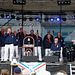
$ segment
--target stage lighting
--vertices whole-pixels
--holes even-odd
[[[50,21],[53,22],[54,20],[54,18],[50,18]]]
[[[20,20],[19,16],[18,18],[17,16],[16,20]]]
[[[47,17],[43,20],[48,21],[49,17],[48,19]]]
[[[31,17],[28,19],[31,21],[34,19]]]
[[[8,15],[6,15],[6,18],[9,19],[11,17]]]
[[[13,15],[11,15],[11,19],[15,19],[15,16]]]
[[[23,17],[23,21],[26,21],[27,20],[26,16],[24,19]]]
[[[13,0],[13,4],[25,5],[26,4],[26,0]]]
[[[57,17],[56,20],[58,22],[61,20],[60,17]]]
[[[36,21],[39,21],[39,18],[36,18]]]
[[[62,18],[63,21],[66,21],[66,18]]]
[[[4,14],[1,14],[1,18],[4,18]]]
[[[75,19],[75,16],[73,16],[73,19]]]
[[[71,0],[57,0],[58,5],[70,5],[71,4]]]

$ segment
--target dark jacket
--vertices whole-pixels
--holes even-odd
[[[37,39],[37,37],[34,38],[35,42],[35,47],[40,46],[42,47],[42,39],[39,35]]]
[[[14,34],[14,33],[11,32],[10,34],[6,33],[4,36],[5,40],[5,44],[15,44],[15,38],[16,38]]]
[[[23,33],[24,32],[20,33],[21,32],[17,33],[18,41],[18,46],[21,47],[23,46],[23,37],[24,39],[23,35],[24,37]]]
[[[58,42],[61,46],[62,48],[64,45],[64,41],[63,37],[60,37],[60,39],[58,36],[54,38],[58,38]]]
[[[4,47],[5,45],[5,39],[3,34],[1,34],[1,47]]]
[[[52,36],[50,33],[51,37],[52,43],[54,42],[53,34]],[[47,39],[47,35],[48,35],[47,33],[44,38],[45,41]]]
[[[16,36],[15,35],[16,39],[15,37],[15,42],[14,46],[18,46],[18,37]]]
[[[28,35],[34,38],[36,37],[35,34],[31,35],[31,34]]]
[[[44,48],[47,49],[51,48],[52,42],[52,40],[46,39],[44,41]]]
[[[0,48],[2,46],[1,43],[1,36],[0,39]]]
[[[61,50],[61,46],[58,42],[57,44],[53,43],[51,47],[51,50],[54,51],[60,51]]]

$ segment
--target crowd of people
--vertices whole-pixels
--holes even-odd
[[[48,71],[38,71],[40,72],[29,74],[31,73],[27,70],[25,68],[23,71],[18,67],[14,68],[14,70],[13,75],[50,75],[52,74]],[[2,69],[1,71],[1,75],[10,75],[9,71],[6,69]],[[60,71],[55,73],[54,75],[67,75],[67,73],[65,71],[61,70]]]
[[[0,40],[1,54],[1,61],[9,61],[7,60],[12,61],[12,59],[14,56],[14,51],[16,54],[16,59],[19,55],[21,59],[22,58],[22,54],[23,40],[25,37],[30,36],[35,40],[34,54],[35,56],[39,55],[39,60],[41,61],[42,60],[42,56],[41,49],[42,47],[45,51],[45,56],[50,56],[50,54],[51,56],[50,51],[60,51],[61,49],[61,47],[63,47],[64,40],[63,37],[62,37],[60,32],[58,32],[56,37],[55,38],[51,35],[49,30],[48,30],[46,35],[45,36],[43,40],[42,37],[40,37],[38,32],[37,31],[35,35],[34,32],[34,30],[30,30],[30,34],[27,34],[25,30],[23,31],[22,27],[21,29],[20,27],[20,32],[17,33],[17,31],[12,32],[12,29],[11,28],[7,28],[7,31],[4,30],[4,28],[1,28],[0,36]],[[33,44],[33,42],[31,38],[29,39],[28,37],[26,40],[25,38],[24,44]],[[9,53],[8,49],[9,51],[10,49],[10,55]]]

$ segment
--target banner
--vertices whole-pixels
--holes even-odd
[[[19,62],[19,66],[22,70],[27,69],[29,70],[30,74],[35,73],[41,71],[46,71],[46,63],[44,62],[41,63],[35,62],[28,63],[24,62]]]

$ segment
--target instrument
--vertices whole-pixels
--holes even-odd
[[[34,50],[35,42],[33,37],[29,36],[28,36],[24,38],[23,43],[23,56],[32,56],[33,55],[34,57]],[[31,44],[29,43],[30,41],[31,38],[33,40],[33,44]],[[25,44],[25,40],[28,38],[28,44]]]

